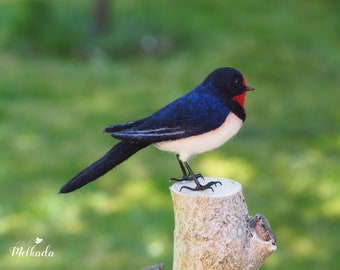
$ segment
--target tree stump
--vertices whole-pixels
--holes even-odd
[[[210,189],[203,191],[193,191],[186,189],[180,189],[184,186],[189,186],[194,187],[193,181],[178,182],[171,186],[170,189],[174,207],[175,220],[174,239],[174,253],[173,270],[216,270],[236,270],[259,269],[263,262],[272,252],[276,250],[276,240],[275,236],[272,232],[269,224],[263,216],[259,214],[253,217],[248,217],[248,212],[241,185],[237,182],[231,180],[207,177],[203,180],[199,179],[201,183],[213,181],[220,181],[222,185],[213,186],[214,192]]]

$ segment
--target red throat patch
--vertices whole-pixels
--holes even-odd
[[[246,92],[244,92],[241,94],[233,97],[232,99],[237,102],[243,107],[244,107],[245,98]],[[241,83],[245,86],[247,85],[245,77],[243,77],[243,82]]]
[[[241,94],[233,97],[232,99],[237,102],[243,107],[244,107],[244,104],[246,92],[244,92]]]

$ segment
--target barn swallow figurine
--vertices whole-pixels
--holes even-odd
[[[246,117],[244,106],[246,93],[254,88],[247,85],[244,77],[238,70],[228,67],[223,67],[215,70],[206,77],[203,82],[181,97],[175,100],[149,116],[139,120],[122,124],[111,125],[105,128],[105,132],[121,141],[115,145],[101,158],[80,172],[61,188],[60,193],[66,193],[71,192],[97,179],[140,150],[150,145],[155,145],[158,149],[176,153],[179,164],[183,174],[183,178],[174,180],[194,180],[196,187],[182,187],[193,190],[201,190],[210,189],[219,182],[210,182],[204,185],[199,182],[200,174],[195,174],[188,163],[190,157],[219,147],[228,141],[240,130]]]

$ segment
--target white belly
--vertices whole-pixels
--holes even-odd
[[[179,160],[186,161],[193,155],[205,152],[217,148],[226,142],[234,136],[239,130],[242,127],[243,121],[234,114],[230,113],[227,117],[222,125],[216,129],[203,134],[181,139],[177,140],[167,141],[154,144],[159,149],[179,154]]]

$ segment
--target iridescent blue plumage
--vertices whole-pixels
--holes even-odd
[[[125,127],[122,125],[114,125],[106,128],[105,131],[109,133],[114,137],[123,140],[141,141],[152,143],[163,141],[172,140],[198,135],[216,129],[223,123],[230,112],[230,110],[226,103],[222,100],[212,91],[207,91],[206,87],[212,90],[213,86],[209,85],[199,85],[190,92],[169,104],[153,114],[143,119],[133,122],[127,123]]]

